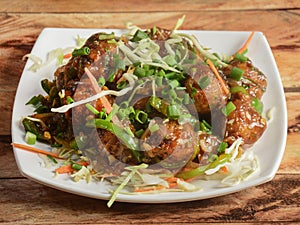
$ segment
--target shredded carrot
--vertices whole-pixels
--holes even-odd
[[[248,47],[253,37],[255,32],[253,30],[250,35],[244,44],[237,52],[240,54],[242,54]]]
[[[71,165],[64,165],[60,167],[56,169],[55,168],[55,172],[59,174],[70,173],[74,172],[74,169],[72,169]],[[84,166],[90,165],[87,163],[89,162],[82,161],[81,162],[77,162],[77,164]]]
[[[68,53],[64,55],[63,58],[66,59],[71,58],[72,54],[73,53]]]
[[[209,66],[213,72],[216,76],[220,83],[225,94],[228,95],[229,93],[229,91],[225,83],[225,82],[218,72],[216,68],[212,62],[210,62],[212,61],[208,59],[207,62]]]
[[[47,155],[51,156],[55,158],[60,158],[59,155],[54,153],[39,149],[26,145],[15,143],[10,144],[14,147],[24,150],[25,150],[33,152]]]
[[[165,179],[168,183],[176,182],[178,181],[176,180],[181,178],[173,177],[169,177]]]
[[[157,185],[159,186],[152,187],[138,188],[135,189],[134,192],[146,192],[158,190],[164,189],[165,187],[161,185]]]
[[[221,171],[224,173],[227,173],[228,172],[228,168],[226,166],[222,166],[224,167],[221,167]]]

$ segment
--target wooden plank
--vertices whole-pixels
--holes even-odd
[[[156,25],[170,29],[174,28],[176,22],[185,12],[157,12],[151,13],[118,13],[117,18],[114,13],[92,14],[94,13],[86,14],[58,14],[54,13],[40,14],[16,13],[0,13],[1,28],[0,32],[1,38],[0,44],[4,45],[13,38],[20,38],[20,36],[26,36],[38,35],[44,26],[45,27],[97,28],[125,28],[125,22],[130,21],[144,28],[148,28]],[[254,30],[264,32],[269,41],[273,49],[292,49],[299,48],[299,42],[300,30],[298,25],[299,21],[299,16],[300,10],[274,11],[267,11],[261,10],[258,18],[256,11],[246,11],[242,14],[239,12],[231,11],[225,12],[219,11],[197,12],[191,12],[187,15],[184,23],[181,29],[212,30]],[[260,21],[269,21],[267,24]]]
[[[115,203],[111,209],[106,208],[106,201],[97,200],[74,195],[66,193],[47,187],[26,179],[0,179],[0,186],[1,193],[0,204],[0,221],[3,223],[25,223],[35,224],[39,223],[56,224],[105,224],[109,223],[120,224],[129,224],[133,222],[139,224],[149,224],[206,223],[217,223],[223,221],[237,223],[249,222],[256,223],[270,221],[274,223],[293,222],[295,223],[300,221],[299,205],[300,193],[299,187],[300,183],[300,174],[296,175],[277,175],[274,180],[265,184],[255,187],[247,189],[237,193],[221,197],[199,201],[169,204],[143,204]]]
[[[296,0],[288,0],[290,1],[276,0],[272,1],[264,0],[257,1],[247,0],[240,1],[230,0],[225,1],[221,0],[202,1],[200,0],[176,0],[172,1],[168,0],[167,1],[159,0],[145,1],[141,4],[139,0],[120,1],[116,0],[105,0],[99,1],[93,0],[88,2],[88,4],[79,0],[73,0],[71,5],[68,0],[53,1],[55,0],[33,0],[29,1],[15,0],[12,1],[8,0],[2,0],[0,3],[1,12],[52,12],[67,13],[72,12],[83,13],[87,12],[91,13],[110,12],[145,12],[162,11],[166,12],[171,11],[189,11],[232,10],[275,9],[279,9],[300,8],[300,3]]]

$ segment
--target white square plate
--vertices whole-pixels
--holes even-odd
[[[195,192],[178,192],[140,195],[130,195],[118,194],[117,201],[141,203],[157,203],[178,202],[196,200],[219,196],[235,192],[270,181],[274,176],[280,164],[284,152],[287,132],[287,117],[285,97],[279,73],[273,56],[271,50],[265,37],[261,32],[256,32],[249,46],[249,50],[247,56],[252,60],[254,65],[260,69],[268,77],[268,87],[263,99],[265,109],[274,108],[273,118],[262,137],[253,147],[259,159],[261,168],[260,173],[250,179],[232,187],[218,187],[218,182],[212,181],[201,181],[197,182],[203,187],[203,190]],[[60,175],[54,178],[53,170],[41,167],[42,160],[36,154],[14,148],[14,152],[17,164],[22,174],[26,177],[48,186],[64,191],[84,196],[100,199],[109,199],[111,186],[105,182],[92,182],[88,184],[84,181],[76,182],[72,181],[67,175]],[[40,86],[40,81],[45,78],[53,79],[53,75],[56,68],[55,64],[45,67],[35,73],[28,70],[32,63],[29,59],[25,66],[17,91],[13,110],[12,123],[12,138],[13,142],[26,144],[24,141],[24,130],[20,124],[20,119],[24,116],[33,114],[33,108],[24,104],[32,97],[40,93],[45,94]],[[123,30],[83,29],[73,29],[47,28],[42,31],[35,44],[32,50],[33,54],[45,60],[48,52],[57,48],[75,47],[75,40],[77,36],[87,38],[92,34],[100,31],[109,32],[113,31],[117,34],[121,34]],[[235,53],[242,45],[251,32],[211,31],[182,31],[195,35],[203,46],[212,48],[214,52],[224,53],[228,55]],[[49,149],[48,145],[38,144],[38,148]]]

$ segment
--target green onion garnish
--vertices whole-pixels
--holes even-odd
[[[136,130],[135,135],[139,138],[140,138],[144,132],[144,131],[145,130],[141,129],[137,131]]]
[[[232,78],[238,81],[241,79],[245,71],[237,67],[233,67],[229,75],[230,77],[231,78]]]
[[[139,67],[136,67],[134,71],[134,75],[138,76],[139,78],[144,77],[146,76],[146,72],[143,68]]]
[[[259,114],[261,114],[263,110],[263,104],[258,98],[254,98],[252,101],[252,105]]]
[[[148,120],[148,114],[146,112],[138,110],[136,110],[135,115],[135,120],[141,124],[145,124]]]
[[[159,130],[159,125],[157,124],[155,124],[150,127],[149,128],[149,129],[151,133],[155,133],[154,132]]]
[[[111,34],[99,34],[99,40],[109,40],[114,38],[115,36],[113,31]]]
[[[188,93],[185,93],[183,99],[183,104],[189,104],[190,100],[190,97]]]
[[[233,94],[240,92],[244,94],[248,93],[247,92],[245,88],[241,86],[234,86],[230,88],[230,93]]]
[[[171,67],[176,65],[177,63],[177,61],[176,61],[174,56],[172,55],[168,55],[162,59],[165,61],[170,67],[171,65]]]
[[[73,58],[74,57],[79,56],[89,55],[90,53],[90,48],[88,47],[84,47],[79,49],[74,49],[72,53]]]
[[[223,110],[221,110],[224,115],[227,116],[236,109],[236,107],[233,102],[229,101],[231,102],[226,103],[228,104],[221,109]]]
[[[106,82],[104,77],[99,77],[98,82],[99,87],[103,87],[105,85],[105,81]]]
[[[70,104],[74,102],[75,101],[71,98],[73,97],[67,96],[67,100],[66,100],[68,105],[69,104]]]
[[[143,39],[149,38],[149,36],[144,32],[138,29],[134,35],[134,36],[131,40],[131,41],[136,42],[137,42]]]
[[[171,106],[170,104],[167,108],[167,116],[171,119],[175,119],[179,118],[179,117],[181,113],[177,105],[173,104]]]
[[[100,112],[89,103],[86,103],[85,105],[87,109],[93,113],[94,114],[98,116],[99,114],[100,116]]]
[[[223,153],[228,146],[229,145],[225,142],[221,142],[219,146],[217,151],[219,152],[217,153]]]
[[[25,140],[27,144],[32,145],[34,145],[36,142],[37,137],[34,133],[27,131],[25,136]]]
[[[126,81],[122,81],[117,84],[117,89],[119,89],[119,90],[123,89],[127,86],[127,82]]]
[[[208,159],[209,162],[213,162],[217,160],[218,159],[218,155],[214,154],[211,154]]]
[[[237,53],[235,55],[235,59],[241,62],[245,62],[249,59],[243,54]]]
[[[207,76],[202,77],[199,81],[199,83],[198,83],[200,88],[203,89],[205,89],[210,83],[210,78]]]

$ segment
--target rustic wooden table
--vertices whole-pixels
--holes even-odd
[[[112,223],[125,224],[129,223],[144,224],[207,223],[258,223],[262,224],[281,223],[295,223],[300,222],[300,193],[299,189],[300,179],[300,80],[300,0],[263,0],[259,1],[247,0],[218,0],[202,1],[184,0],[126,1],[108,0],[98,1],[94,0],[88,1],[75,0],[71,1],[39,0],[26,1],[22,0],[0,0],[0,127],[0,223],[8,224],[27,223],[40,224],[105,224]],[[21,176],[16,165],[11,145],[11,132],[10,123],[14,98],[19,79],[25,64],[21,57],[30,52],[41,30],[46,27],[95,28],[124,28],[124,21],[131,21],[145,29],[154,25],[172,29],[175,21],[184,14],[187,16],[181,29],[212,30],[248,30],[262,31],[268,39],[280,71],[287,101],[288,113],[288,138],[284,156],[279,169],[274,179],[268,183],[226,196],[205,200],[172,204],[139,204],[117,203],[109,210],[106,206],[106,201],[92,199],[66,193],[36,183]]]

